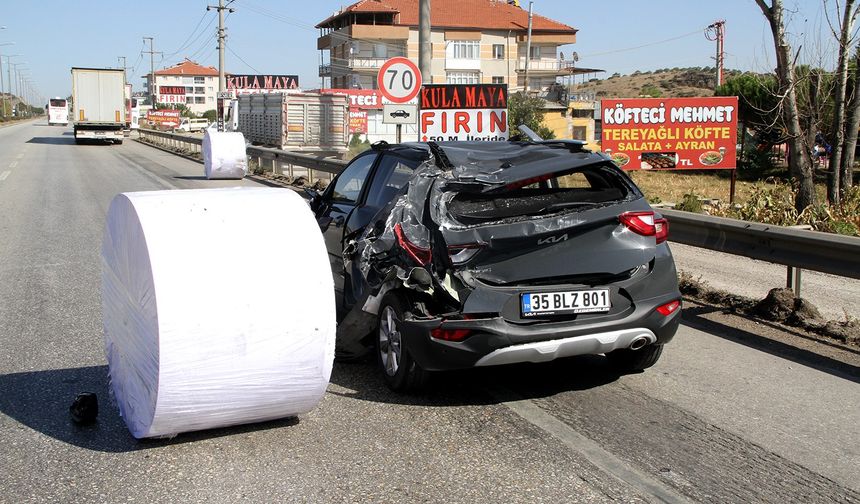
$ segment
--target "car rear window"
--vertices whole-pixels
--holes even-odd
[[[614,167],[603,164],[597,164],[578,168],[569,172],[558,174],[552,174],[532,180],[527,180],[488,192],[476,193],[463,192],[456,195],[449,205],[449,211],[456,219],[465,224],[493,221],[517,217],[546,215],[563,212],[578,211],[620,203],[641,196],[626,178]]]

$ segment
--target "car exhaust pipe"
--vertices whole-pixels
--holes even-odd
[[[634,350],[639,350],[645,346],[649,343],[649,339],[644,336],[640,336],[632,341],[630,345],[629,344],[629,349]]]

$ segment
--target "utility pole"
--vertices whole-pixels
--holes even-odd
[[[224,5],[224,0],[219,0],[219,6],[207,6],[207,11],[215,8],[218,12],[219,20],[218,33],[217,31],[218,44],[217,48],[219,53],[219,85],[218,89],[219,93],[226,91],[225,66],[225,49],[226,33],[224,25],[224,11],[235,12],[235,10]]]
[[[216,113],[217,131],[224,131],[225,98],[224,94],[226,90],[225,65],[225,51],[226,33],[224,25],[224,11],[235,12],[235,10],[224,5],[224,0],[219,0],[219,6],[207,6],[207,11],[215,8],[218,12],[219,20],[218,33],[217,31],[218,44],[217,48],[219,53],[219,77],[218,94],[216,99],[217,105]]]
[[[722,85],[724,76],[724,53],[723,49],[725,30],[725,20],[718,20],[706,28],[705,33],[705,37],[711,41],[716,41],[716,55],[715,59],[716,63],[716,86]]]
[[[126,61],[127,61],[125,56],[118,56],[117,58],[119,63],[120,59],[122,63],[121,68],[125,71],[127,71],[128,67],[126,65]]]
[[[531,57],[531,49],[532,27],[532,13],[533,1],[529,1],[529,5],[528,18],[527,41],[524,72],[524,90],[527,94],[529,90],[529,65]]]
[[[432,83],[432,57],[431,34],[431,0],[420,0],[419,9],[419,69],[422,75],[422,81],[425,83]]]
[[[149,40],[150,46],[150,51],[141,51],[144,53],[149,53],[151,66],[149,83],[148,84],[151,103],[152,107],[155,108],[156,102],[155,84],[154,63],[154,54],[164,54],[161,52],[155,52],[153,49],[153,45],[154,37],[143,37],[143,41]]]

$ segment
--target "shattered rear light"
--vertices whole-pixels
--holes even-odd
[[[657,233],[655,222],[654,213],[650,211],[646,212],[626,212],[620,215],[619,218],[620,222],[633,232],[643,236],[655,236]]]
[[[659,244],[667,241],[669,232],[669,225],[667,219],[663,218],[659,218],[655,220],[655,229],[656,243]]]
[[[395,235],[399,246],[417,263],[422,266],[425,266],[430,263],[431,257],[431,249],[420,247],[414,244],[407,239],[400,223],[396,223],[394,227]]]
[[[479,250],[486,245],[482,243],[471,243],[473,244],[453,245],[448,245],[448,254],[453,264],[461,264],[466,262],[477,254]]]
[[[460,342],[470,336],[472,331],[469,329],[445,329],[438,327],[430,331],[431,337],[442,340],[447,341]]]
[[[656,308],[657,312],[664,316],[669,316],[680,308],[681,304],[680,300],[675,300],[660,306]]]

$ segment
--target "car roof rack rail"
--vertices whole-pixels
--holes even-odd
[[[371,149],[376,150],[385,150],[389,148],[390,148],[390,144],[386,141],[384,140],[380,140],[371,144]]]
[[[541,137],[532,129],[525,125],[519,125],[517,129],[528,138],[530,143],[545,145],[549,147],[554,147],[565,148],[572,152],[591,152],[585,148],[586,142],[580,140],[566,139],[558,139],[546,140]]]

